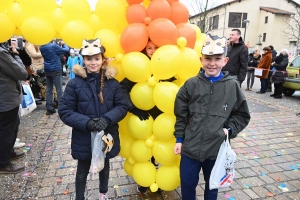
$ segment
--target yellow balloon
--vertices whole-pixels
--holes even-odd
[[[25,18],[25,14],[23,10],[23,9],[19,3],[15,2],[8,8],[7,14],[8,16],[13,22],[17,27],[21,27],[22,24],[26,17]]]
[[[152,151],[151,148],[147,147],[145,144],[145,140],[136,140],[132,145],[131,151],[131,155],[134,161],[135,160],[137,162],[146,162],[151,159],[152,155]]]
[[[143,82],[147,81],[149,77],[151,77],[150,65],[150,61],[148,57],[142,53],[138,52],[130,52],[125,55],[122,60],[122,70],[125,76],[125,77],[134,82]]]
[[[99,0],[96,5],[95,12],[99,17],[105,24],[111,30],[118,34],[122,33],[122,32],[128,24],[126,18],[126,10],[128,5],[127,5],[126,1],[122,0]]]
[[[55,1],[43,0],[20,0],[19,2],[23,9],[25,14],[26,14],[26,17],[34,16],[38,17],[42,17],[48,20],[49,20],[52,18],[52,14],[53,12],[58,6]]]
[[[174,107],[175,99],[179,89],[179,87],[175,84],[171,82],[161,82],[157,84],[156,84],[154,88],[153,97],[155,104],[159,109],[165,113],[172,115],[174,114]]]
[[[197,75],[198,74],[200,70],[202,65],[200,61],[200,58],[196,51],[190,48],[189,48],[186,47],[181,49],[182,55],[182,63],[183,67],[181,68],[177,74],[179,78],[183,79],[187,79]]]
[[[124,158],[128,158],[132,155],[130,154],[132,145],[134,143],[135,139],[129,135],[120,135],[120,143],[121,149],[119,154]]]
[[[133,165],[129,163],[128,159],[126,159],[124,163],[124,169],[126,173],[130,176],[132,176],[132,173]]]
[[[177,40],[177,45],[182,48],[186,47],[187,43],[187,39],[184,37],[179,37]]]
[[[132,175],[135,182],[139,185],[144,187],[148,187],[155,182],[156,170],[156,169],[152,163],[148,162],[143,162],[145,163],[135,163],[133,168],[132,171]]]
[[[174,150],[175,142],[163,141],[155,141],[153,146],[152,149],[153,156],[154,156],[157,162],[165,166],[169,166],[174,165],[177,163],[180,158],[179,156],[174,154]]]
[[[186,80],[184,79],[177,78],[177,79],[172,82],[173,83],[175,83],[179,88],[182,87]]]
[[[41,45],[49,43],[54,37],[55,36],[55,32],[52,26],[48,21],[43,18],[39,17],[29,17],[25,19],[21,27],[21,31],[25,39],[31,43],[37,45]]]
[[[16,28],[12,21],[8,16],[1,12],[0,13],[0,25],[1,23],[0,32],[1,32],[0,37],[0,42],[6,42],[8,40],[12,37],[14,33]]]
[[[156,192],[158,189],[158,185],[156,183],[152,183],[154,184],[151,184],[150,188],[151,192]]]
[[[132,114],[128,113],[127,114],[123,120],[122,120],[118,123],[119,125],[119,131],[120,135],[130,135],[129,133],[128,124],[129,116]]]
[[[120,82],[125,78],[124,73],[123,73],[121,64],[119,62],[118,63],[116,59],[112,60],[109,64],[109,66],[114,66],[117,70],[118,72],[116,76],[115,75],[115,79],[116,79]]]
[[[201,37],[200,41],[202,41],[204,43],[206,36],[206,34],[205,33],[201,33]]]
[[[0,8],[0,12],[6,12],[9,8],[14,2],[13,0],[0,0],[0,6],[1,4]]]
[[[157,79],[168,79],[172,77],[177,74],[178,70],[179,71],[182,64],[182,57],[181,52],[178,46],[176,45],[165,45],[156,50],[151,59],[150,67],[153,74]]]
[[[150,148],[152,147],[154,143],[152,139],[147,139],[145,143],[146,146]]]
[[[67,20],[66,16],[64,12],[61,8],[57,8],[53,11],[52,16],[49,20],[50,22],[53,26],[56,32],[59,33],[64,25],[66,24]]]
[[[106,28],[105,25],[96,14],[92,13],[89,18],[88,23],[91,27],[93,30],[95,34],[98,30]]]
[[[79,20],[83,21],[87,23],[89,18],[91,14],[90,5],[89,7],[88,1],[84,0],[76,0],[76,2],[73,0],[63,0],[61,4],[61,7],[62,9],[65,13],[69,21],[70,20]]]
[[[191,24],[194,29],[196,32],[196,41],[200,41],[202,37],[200,28],[196,25],[195,24]]]
[[[165,113],[160,114],[155,120],[153,124],[153,134],[157,140],[167,141],[174,138],[174,136],[173,134],[175,129],[174,128],[176,120],[176,118],[174,115],[170,115]]]
[[[117,34],[110,30],[106,29],[101,29],[94,34],[94,38],[100,38],[102,44],[106,49],[105,55],[108,57],[114,57],[118,54],[123,52],[120,42],[119,36]]]
[[[143,110],[149,110],[155,106],[155,104],[153,98],[153,93],[154,87],[149,86],[148,83],[149,82],[141,82],[143,83],[139,83],[135,84],[130,93],[130,97],[132,102],[135,106],[136,107]]]
[[[90,40],[88,39],[93,39],[93,31],[88,24],[83,21],[77,20],[73,20],[66,23],[61,30],[60,34],[64,42],[68,45],[73,48],[81,48],[83,39]]]
[[[151,136],[153,128],[153,118],[150,116],[148,120],[145,120],[141,121],[137,116],[133,115],[132,114],[129,118],[128,122],[128,126],[130,134],[130,135],[136,139],[145,140],[149,138]]]
[[[20,28],[16,27],[15,30],[14,35],[17,36],[23,36],[23,35]]]
[[[151,2],[151,0],[144,0],[143,3],[144,7],[147,8],[148,8],[148,7]]]
[[[202,53],[203,43],[202,41],[196,41],[195,44],[194,49],[197,53],[199,57],[202,57]]]
[[[174,190],[178,187],[180,186],[180,177],[179,168],[176,166],[162,166],[157,170],[156,177],[156,183],[158,187],[165,191],[170,191]]]

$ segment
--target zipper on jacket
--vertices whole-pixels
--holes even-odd
[[[210,94],[214,93],[213,92],[214,85],[212,81],[211,82]]]

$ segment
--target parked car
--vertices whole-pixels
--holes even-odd
[[[300,56],[298,56],[294,58],[294,59],[287,67],[286,72],[287,70],[287,75],[285,81],[283,90],[283,94],[287,96],[292,96],[296,90],[300,90]]]

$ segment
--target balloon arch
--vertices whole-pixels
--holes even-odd
[[[174,109],[175,96],[185,80],[197,74],[201,68],[200,57],[204,39],[198,26],[188,23],[189,13],[184,4],[176,0],[98,0],[93,12],[86,0],[63,0],[59,7],[53,0],[0,0],[0,33],[0,42],[5,42],[13,36],[22,36],[31,43],[38,45],[46,44],[54,38],[60,38],[68,45],[74,48],[80,48],[82,39],[100,38],[107,50],[106,57],[116,57],[110,64],[118,69],[118,74],[116,78],[120,81],[125,77],[132,81],[137,83],[132,89],[130,96],[135,106],[140,109],[149,110],[156,105],[163,113],[154,120],[151,118],[141,122],[137,116],[129,114],[120,122],[121,156],[126,159],[124,163],[124,168],[127,174],[133,177],[137,184],[145,187],[150,186],[151,191],[155,191],[159,188],[166,191],[174,190],[180,185],[179,170],[180,156],[174,155],[173,150],[175,140],[173,135],[175,122]],[[150,60],[141,52],[145,47],[149,39],[159,47]],[[160,165],[158,169],[149,161],[153,155]],[[176,76],[175,82],[159,82],[159,80],[168,79]]]

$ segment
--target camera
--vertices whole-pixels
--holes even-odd
[[[22,50],[24,46],[23,43],[23,39],[21,38],[11,38],[9,41],[9,45],[10,47],[14,47],[18,50]]]

